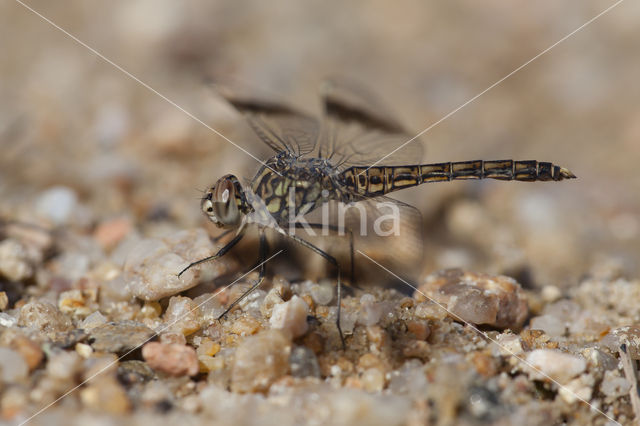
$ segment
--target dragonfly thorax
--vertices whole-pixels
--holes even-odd
[[[252,181],[252,192],[262,200],[268,213],[281,225],[287,222],[290,218],[305,214],[314,210],[327,201],[340,199],[339,180],[339,173],[328,161],[322,158],[302,158],[290,155],[278,155],[268,160],[265,166],[260,169]]]
[[[219,227],[226,228],[236,227],[240,225],[242,218],[248,211],[248,206],[243,188],[238,180],[235,176],[228,174],[219,179],[212,187],[208,189],[201,203],[201,209],[210,220]]]

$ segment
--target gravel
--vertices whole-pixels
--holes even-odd
[[[581,31],[563,51],[515,76],[423,137],[430,162],[479,158],[535,158],[571,168],[580,179],[558,183],[455,182],[422,186],[397,194],[422,212],[423,247],[379,244],[366,253],[410,283],[409,287],[355,252],[355,283],[350,280],[349,250],[340,237],[316,241],[341,261],[343,287],[340,322],[347,342],[344,351],[337,330],[336,269],[319,256],[268,234],[270,254],[285,250],[268,263],[264,284],[221,318],[227,307],[258,278],[255,271],[229,285],[255,266],[258,252],[256,231],[249,225],[244,240],[224,257],[178,273],[190,263],[216,253],[230,239],[201,215],[201,191],[227,172],[244,180],[257,170],[254,160],[105,63],[98,66],[91,54],[21,7],[2,7],[3,29],[17,40],[2,47],[0,114],[0,424],[20,424],[36,413],[29,425],[228,424],[507,425],[636,423],[640,415],[633,369],[640,358],[640,213],[638,166],[640,131],[637,101],[638,56],[630,43],[640,38],[634,13],[613,13],[601,22],[607,31]],[[541,2],[527,2],[515,7],[490,3],[413,2],[409,8],[385,1],[365,9],[355,3],[287,3],[281,7],[254,1],[242,8],[223,2],[146,2],[99,3],[78,11],[50,1],[35,8],[260,159],[268,151],[220,98],[200,83],[231,79],[252,92],[264,89],[310,113],[317,111],[317,82],[336,71],[374,89],[414,131],[482,90],[482,86],[539,51],[559,29]],[[574,21],[585,14],[574,5],[555,2],[553,12]],[[403,262],[408,247],[416,258]]]

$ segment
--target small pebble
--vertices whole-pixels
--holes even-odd
[[[548,303],[552,303],[557,301],[562,297],[562,293],[558,287],[552,285],[548,285],[543,287],[541,294],[543,300]]]
[[[425,301],[417,304],[415,308],[415,316],[422,319],[429,320],[439,321],[443,319],[447,316],[446,310],[434,303],[430,301]]]
[[[55,225],[61,225],[69,222],[77,204],[77,197],[74,191],[69,188],[61,186],[57,186],[44,191],[37,199],[35,210],[41,217],[50,221]]]
[[[198,358],[195,350],[190,346],[171,343],[167,344],[156,342],[149,342],[142,347],[142,356],[151,368],[161,371],[173,376],[181,376],[185,375],[192,376],[196,375],[199,371]]]
[[[86,317],[80,324],[80,328],[81,328],[87,331],[107,323],[107,319],[103,316],[101,312],[96,311]]]
[[[213,356],[220,351],[220,345],[208,338],[201,338],[200,344],[196,350],[198,356]]]
[[[572,380],[568,383],[558,389],[559,396],[568,404],[572,404],[580,400],[589,401],[592,397],[594,382],[594,378],[590,375],[584,374],[579,377]]]
[[[376,302],[376,298],[370,294],[364,294],[360,299],[360,310],[357,322],[365,326],[371,326],[377,324],[380,319],[386,310],[388,312],[389,309],[385,309],[386,307],[384,303]]]
[[[146,302],[143,306],[140,311],[140,318],[153,319],[160,317],[162,312],[162,308],[159,303],[154,301],[155,302]]]
[[[270,319],[270,323],[273,328],[283,330],[294,338],[304,335],[308,329],[307,316],[309,313],[309,308],[302,298],[295,295],[288,301],[274,306],[271,318]]]
[[[243,316],[233,321],[229,330],[234,334],[242,336],[246,336],[251,335],[257,333],[261,329],[261,325],[259,321],[253,317],[246,315],[248,316]]]
[[[4,312],[0,312],[0,326],[4,326],[5,327],[10,328],[17,324],[18,320],[12,316]]]
[[[142,324],[131,321],[124,321],[117,323],[108,323],[101,326],[90,329],[89,333],[91,345],[95,351],[104,352],[122,353],[134,349],[143,344],[155,335],[154,331]]]
[[[609,370],[605,372],[604,377],[600,386],[600,390],[603,394],[612,399],[618,398],[628,394],[631,387],[631,383],[625,378],[621,376],[620,372],[617,370]]]
[[[33,275],[33,270],[25,247],[18,241],[11,239],[6,239],[0,242],[0,275],[5,277],[11,281],[20,281],[28,278]]]
[[[61,292],[58,299],[58,308],[63,313],[78,317],[86,317],[98,306],[95,306],[95,300],[91,300],[91,296],[89,292],[84,292],[77,289]]]
[[[499,334],[496,338],[498,353],[503,356],[510,356],[522,354],[524,351],[521,338],[517,335],[504,333],[506,334]]]
[[[276,329],[264,331],[256,335],[248,337],[237,347],[231,373],[231,391],[242,393],[253,392],[264,392],[268,390],[272,383],[289,372],[289,360],[291,349],[291,342],[286,333]]]
[[[537,349],[527,354],[526,358],[527,362],[555,380],[562,384],[567,384],[573,378],[585,371],[586,367],[586,363],[584,359],[571,354],[565,353],[557,350],[545,349]],[[547,377],[539,372],[527,367],[529,377],[534,380],[548,380]]]
[[[54,305],[48,302],[34,301],[24,305],[20,310],[18,321],[18,325],[47,332],[56,331],[69,331],[73,326],[71,320],[57,309]]]
[[[310,289],[310,294],[314,302],[318,305],[326,305],[330,304],[334,297],[334,288],[335,286],[332,281],[324,280],[317,284],[313,284]]]
[[[77,343],[75,347],[76,352],[83,358],[87,359],[88,358],[93,354],[93,350],[91,346],[83,343]]]
[[[270,318],[272,315],[274,306],[281,304],[284,302],[279,291],[275,288],[271,288],[268,292],[263,301],[260,307],[260,311],[262,315],[266,318]]]
[[[163,318],[166,326],[173,331],[181,333],[184,335],[189,335],[200,329],[200,311],[197,304],[191,298],[180,296],[175,296],[170,298],[169,303]]]
[[[520,329],[528,314],[528,307],[525,295],[516,281],[510,277],[466,272],[457,269],[441,271],[427,277],[424,283],[414,295],[420,301],[426,296],[446,305],[455,318],[459,317],[473,324],[486,324],[502,329],[508,328],[515,330]]]
[[[178,277],[178,273],[182,271],[189,263],[206,257],[215,252],[215,248],[212,244],[207,233],[202,228],[191,231],[180,231],[161,239],[142,239],[129,250],[124,266],[124,273],[128,291],[134,296],[146,301],[153,301],[179,293],[193,287],[199,283],[200,272],[205,269],[212,274],[208,278],[212,279],[227,272],[229,263],[223,259],[207,263],[188,270]]]
[[[220,370],[224,367],[224,358],[215,357],[204,355],[199,355],[198,357],[200,372],[209,372],[213,371]]]
[[[15,383],[23,380],[27,377],[29,370],[28,366],[24,359],[19,352],[13,350],[8,348],[0,347],[0,380],[4,383]]]

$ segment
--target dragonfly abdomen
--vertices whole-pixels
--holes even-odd
[[[548,162],[540,162],[533,160],[520,161],[508,160],[477,161],[450,162],[407,166],[376,166],[368,168],[362,167],[353,167],[346,170],[342,173],[346,185],[362,195],[371,196],[376,196],[425,183],[455,180],[478,179],[489,179],[527,181],[558,181],[575,177],[569,170]]]

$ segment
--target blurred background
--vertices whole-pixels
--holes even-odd
[[[209,80],[229,81],[272,94],[306,110],[318,113],[317,89],[326,76],[342,75],[372,89],[416,133],[436,122],[613,4],[599,0],[516,2],[433,1],[307,2],[224,2],[149,0],[100,2],[86,1],[49,2],[30,0],[28,5],[199,119],[263,159],[268,153],[250,141],[250,135],[235,113],[203,83]],[[640,250],[640,83],[640,3],[627,0],[428,131],[422,138],[426,162],[511,158],[549,161],[570,168],[580,179],[561,183],[456,182],[428,185],[405,191],[400,196],[423,211],[426,240],[423,273],[450,266],[510,274],[527,286],[571,286],[587,275],[637,275]],[[189,228],[205,224],[199,208],[200,191],[228,172],[251,178],[259,163],[17,2],[0,2],[0,217],[43,224],[73,226],[91,233],[97,223],[116,217],[127,217],[144,233],[158,232],[164,226]],[[62,187],[72,211],[61,223],[40,213],[38,205],[53,189]]]

